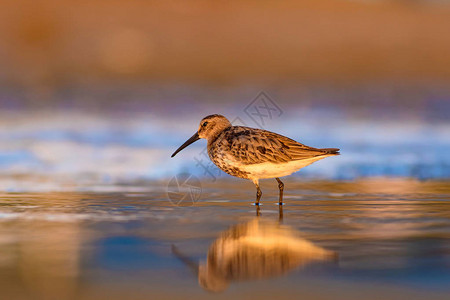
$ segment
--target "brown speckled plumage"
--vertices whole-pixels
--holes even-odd
[[[259,179],[264,178],[276,178],[279,184],[280,192],[280,205],[282,200],[283,184],[278,177],[286,176],[316,161],[329,156],[339,155],[339,149],[335,148],[326,148],[320,149],[307,146],[284,136],[269,131],[247,127],[239,126],[234,126],[224,117],[220,115],[211,115],[202,119],[197,133],[177,150],[172,157],[189,144],[200,138],[205,138],[208,142],[208,154],[211,160],[223,171],[233,176],[252,180],[255,184],[257,188],[257,203],[261,196],[261,192],[259,188]]]
[[[215,140],[208,144],[208,152],[209,156],[214,163],[222,169],[223,161],[223,157],[227,156],[231,156],[237,161],[244,165],[256,164],[268,162],[276,164],[284,163],[295,160],[305,159],[332,154],[337,154],[338,149],[319,149],[307,146],[281,135],[275,133],[260,129],[238,126],[231,126],[222,131]],[[238,175],[228,173],[232,176],[242,177]]]

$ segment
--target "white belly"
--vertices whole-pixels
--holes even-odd
[[[262,179],[280,177],[286,176],[291,174],[311,164],[316,161],[332,155],[323,155],[307,159],[292,161],[285,163],[275,163],[267,162],[258,164],[246,165],[240,165],[239,168],[241,170],[249,173],[249,179]]]

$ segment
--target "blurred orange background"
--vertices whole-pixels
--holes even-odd
[[[129,79],[187,81],[226,84],[245,81],[279,82],[290,81],[308,83],[317,81],[335,83],[377,81],[419,81],[448,82],[450,78],[450,6],[444,2],[428,1],[355,1],[332,0],[296,1],[176,1],[28,0],[17,0],[0,3],[0,83],[31,87],[52,86],[67,82],[85,83],[100,80]]]

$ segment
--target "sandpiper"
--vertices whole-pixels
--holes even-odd
[[[318,160],[331,156],[339,155],[339,148],[324,148],[320,149],[307,146],[279,134],[264,130],[241,126],[234,126],[223,115],[215,114],[207,116],[201,120],[198,131],[174,152],[171,157],[173,157],[184,148],[202,138],[207,139],[207,148],[209,157],[215,165],[225,172],[233,176],[251,180],[256,186],[257,191],[255,204],[259,206],[262,193],[259,184],[259,179],[275,178],[278,182],[279,194],[279,204],[282,205],[284,184],[279,178],[293,173],[304,167],[309,165]]]

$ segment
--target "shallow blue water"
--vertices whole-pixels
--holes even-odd
[[[48,299],[138,299],[159,298],[182,299],[186,297],[201,299],[257,298],[261,299],[292,298],[301,295],[306,299],[349,299],[446,299],[449,291],[449,233],[450,123],[446,116],[449,108],[445,99],[421,102],[413,107],[378,103],[378,96],[368,105],[342,105],[327,99],[332,95],[345,102],[344,94],[312,93],[307,102],[285,101],[281,92],[276,103],[280,111],[266,109],[262,102],[253,103],[253,91],[249,101],[239,93],[223,94],[217,102],[197,102],[189,89],[184,95],[170,95],[171,101],[147,103],[113,101],[108,108],[89,109],[88,103],[76,105],[76,101],[53,108],[30,109],[18,106],[0,114],[0,188],[4,193],[0,198],[0,287],[10,299],[30,299],[30,295]],[[255,230],[254,187],[251,182],[231,178],[212,165],[205,154],[206,141],[199,141],[170,159],[172,152],[196,131],[200,118],[211,113],[222,113],[236,124],[262,128],[283,134],[310,146],[341,148],[341,155],[317,162],[286,179],[284,217],[280,220],[277,205],[277,188],[274,180],[262,181],[262,220],[277,224]],[[173,186],[171,179],[181,172],[198,177],[196,185]],[[243,236],[254,243],[254,255],[245,255],[247,247],[229,242],[224,236]],[[209,256],[213,260],[222,255],[231,259],[216,270],[206,268]],[[215,243],[235,251],[233,255],[213,251]],[[235,96],[236,101],[227,103],[224,96]],[[178,200],[179,194],[190,197],[192,201]],[[258,268],[263,260],[267,269]]]
[[[388,181],[370,184],[366,182],[343,184],[335,181],[329,187],[320,182],[300,185],[294,181],[288,182],[282,216],[276,204],[276,190],[264,185],[263,204],[258,218],[245,184],[218,180],[213,184],[204,184],[201,198],[193,204],[186,202],[176,206],[170,201],[163,186],[157,182],[152,183],[153,192],[132,192],[130,187],[121,187],[122,192],[106,193],[13,193],[0,195],[0,284],[2,295],[10,299],[121,299],[125,298],[138,299],[159,298],[182,299],[190,297],[201,299],[245,299],[251,296],[260,299],[273,299],[274,295],[285,300],[300,295],[310,299],[397,299],[448,299],[450,274],[449,230],[450,225],[448,184],[411,181],[400,182],[404,188],[395,193],[385,193],[382,188],[392,183]]]

